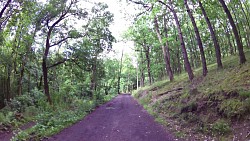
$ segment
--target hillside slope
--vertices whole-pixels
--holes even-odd
[[[206,77],[202,77],[201,70],[195,70],[195,78],[192,82],[188,81],[188,78],[186,74],[176,76],[174,82],[165,81],[157,82],[150,86],[145,87],[138,90],[133,93],[134,97],[152,114],[156,117],[157,120],[164,124],[175,133],[177,137],[183,138],[187,140],[249,140],[250,138],[250,65],[249,61],[245,64],[241,66],[239,65],[237,56],[231,56],[223,60],[224,69],[218,70],[216,68],[216,64],[212,64],[208,66],[209,73]],[[250,61],[250,52],[247,52],[246,55]]]

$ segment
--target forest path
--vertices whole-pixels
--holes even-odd
[[[167,133],[163,127],[154,121],[154,118],[145,111],[142,106],[137,103],[131,96],[127,94],[123,94],[118,96],[109,102],[103,105],[98,108],[93,112],[82,120],[72,126],[65,129],[61,132],[45,140],[54,141],[170,141],[174,140],[173,136],[169,133]]]

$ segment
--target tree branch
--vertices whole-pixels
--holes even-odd
[[[2,17],[4,12],[8,6],[10,4],[11,0],[8,0],[6,4],[4,6],[0,13],[0,20]]]
[[[141,1],[128,0],[131,2],[139,5],[142,5],[144,8],[149,7],[148,4],[146,4]]]
[[[160,0],[158,0],[158,2],[166,6],[171,12],[175,10],[173,9],[167,4]]]
[[[70,38],[74,38],[72,37],[68,37],[64,38],[59,41],[58,42],[51,45],[50,46],[50,47],[55,46],[65,41]]]
[[[46,68],[48,69],[59,65],[64,63],[69,60],[70,60],[72,59],[68,59],[64,58],[63,60],[56,63]]]

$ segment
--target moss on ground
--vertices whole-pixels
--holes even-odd
[[[144,87],[132,93],[139,100],[142,105],[147,105],[148,109],[162,119],[166,119],[167,125],[176,132],[176,135],[181,137],[190,138],[182,134],[192,135],[191,139],[199,138],[208,139],[217,139],[230,140],[235,134],[244,134],[239,132],[235,129],[233,129],[236,124],[238,125],[242,124],[249,126],[248,122],[250,115],[250,65],[249,61],[242,65],[238,65],[238,56],[230,56],[223,60],[223,69],[217,70],[216,68],[216,64],[212,64],[208,65],[209,72],[206,77],[201,76],[203,70],[199,69],[194,71],[195,77],[192,82],[188,81],[187,75],[183,74],[176,76],[174,82],[169,82],[168,80],[157,82],[150,86]],[[250,52],[246,52],[247,60],[250,60]],[[177,126],[181,128],[177,128],[173,128]],[[183,132],[179,132],[180,129]]]

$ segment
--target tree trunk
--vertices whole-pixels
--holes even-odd
[[[24,67],[25,67],[25,61],[22,62],[21,71],[20,71],[20,76],[18,81],[18,95],[20,96],[20,95],[22,95],[22,79],[23,79],[23,75],[24,75]],[[26,58],[26,57],[25,57]],[[26,60],[26,59],[25,60]]]
[[[228,40],[228,42],[230,49],[229,51],[232,56],[234,53],[234,48],[231,42],[230,37],[230,31],[227,26],[223,28],[226,30],[226,36]]]
[[[123,51],[122,49],[122,54],[120,62],[119,72],[118,75],[118,91],[117,91],[119,95],[120,93],[120,81],[122,68],[123,52]]]
[[[211,23],[203,6],[200,0],[198,0],[199,6],[201,9],[204,16],[204,17],[209,29],[211,37],[213,41],[216,55],[217,67],[219,69],[221,69],[223,67],[221,59],[221,53],[220,46],[219,44],[213,28]]]
[[[166,17],[166,13],[163,18],[164,18],[164,26],[165,38],[168,39],[168,34],[167,25],[167,21],[165,15]],[[170,64],[171,64],[170,55],[169,46],[167,40],[165,44],[165,45],[167,57],[168,57],[169,63]],[[170,66],[171,66],[172,65],[170,65]]]
[[[46,45],[43,57],[42,66],[43,73],[44,85],[44,92],[47,97],[47,99],[50,105],[52,105],[52,100],[50,96],[49,90],[48,79],[48,73],[47,62],[47,58],[49,51],[50,46],[50,42],[49,42],[52,30],[52,28],[50,28],[49,32],[48,32],[46,41]]]
[[[6,85],[6,100],[9,101],[10,101],[11,97],[12,99],[11,90],[11,77],[10,79],[11,75],[11,69],[12,71],[11,66],[11,65],[8,64],[7,67],[7,78],[6,82],[7,80]]]
[[[187,0],[184,0],[184,3],[186,7],[187,11],[188,14],[191,20],[195,33],[197,42],[200,52],[202,64],[203,72],[203,76],[206,76],[207,74],[207,69],[206,60],[203,47],[199,31],[194,18],[192,13],[187,3]]]
[[[240,8],[236,6],[238,5],[234,5],[234,7],[232,9],[232,16],[234,16],[235,22],[234,22],[236,26],[236,28],[238,31],[239,38],[241,39],[242,46],[244,46],[244,43],[242,41],[244,36],[241,32],[241,28],[242,30],[245,29],[242,23],[243,22],[239,22],[238,19],[239,14],[238,16],[237,13],[235,9],[239,9]],[[246,46],[247,46],[247,42],[246,42]],[[247,41],[248,40],[244,40],[246,41]]]
[[[174,16],[174,17],[178,31],[180,42],[182,50],[182,53],[184,61],[185,68],[188,74],[189,78],[189,80],[193,80],[194,77],[192,69],[190,65],[189,58],[188,60],[188,55],[186,49],[183,37],[181,28],[178,18],[177,13],[176,13],[172,4],[172,2],[173,1],[169,0],[170,5],[170,9]]]
[[[140,68],[140,76],[141,74],[140,79],[140,87],[144,87],[145,83],[144,84],[145,80],[144,69],[142,67],[138,67]],[[140,52],[141,63],[143,66],[144,63],[143,58],[142,49]]]
[[[192,45],[189,46],[190,54],[191,66],[195,68],[197,68],[197,62],[199,62],[196,57],[196,47],[193,46],[195,46],[194,39],[195,41],[194,37],[195,38],[191,31],[192,30],[188,27],[190,26],[187,26],[187,29],[190,34],[189,38],[190,37],[189,41],[190,39],[190,44]]]
[[[143,69],[141,73],[140,83],[140,87],[144,87],[144,86],[145,82],[144,84],[145,78],[144,74]]]
[[[155,17],[155,22],[154,20],[155,24],[155,28],[159,42],[160,42],[162,50],[165,63],[165,65],[169,78],[170,81],[173,81],[174,78],[173,77],[172,68],[171,70],[170,61],[170,56],[168,56],[167,51],[166,51],[168,47],[167,40],[166,42],[166,46],[164,46],[162,40],[161,35],[159,29],[158,20],[157,22],[157,17]]]
[[[239,5],[244,16],[246,21],[245,27],[244,30],[245,28],[246,39],[247,47],[250,48],[250,42],[249,38],[250,38],[249,34],[250,30],[249,28],[250,28],[249,20],[245,11],[243,7],[243,5],[241,1],[239,1]]]
[[[238,51],[239,52],[240,64],[244,64],[246,62],[245,53],[244,55],[243,45],[239,35],[238,32],[237,28],[230,12],[224,1],[225,0],[219,0],[219,1],[221,4],[225,12],[226,13],[230,23],[232,27],[233,32],[236,40]]]
[[[8,6],[11,2],[11,0],[8,0],[0,12],[0,19],[2,19],[4,12]],[[0,21],[0,32],[2,29],[2,21]]]
[[[146,45],[142,46],[144,47],[146,59],[147,61],[147,67],[148,73],[149,83],[151,86],[152,82],[151,70],[150,63],[149,51],[149,47]]]
[[[178,46],[176,57],[177,57],[177,70],[178,74],[181,74],[182,72],[182,67],[181,63],[180,59],[181,61],[180,54],[180,50]]]
[[[96,91],[96,82],[97,68],[97,53],[94,59],[94,63],[92,65],[92,75],[91,73],[92,77],[91,75],[90,89],[92,93],[92,98],[94,95],[93,96],[95,89]]]

